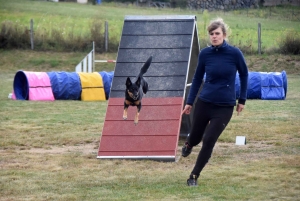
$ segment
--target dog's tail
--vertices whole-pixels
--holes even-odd
[[[145,74],[147,71],[152,61],[152,56],[150,56],[145,63],[141,69],[139,75],[138,74],[137,78],[140,77],[142,78],[143,74]]]

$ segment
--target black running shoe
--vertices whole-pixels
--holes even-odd
[[[186,142],[182,148],[182,155],[183,157],[187,157],[191,152],[192,151],[192,147],[189,146],[187,142]]]
[[[198,176],[196,175],[190,175],[190,177],[191,178],[187,179],[187,185],[190,186],[198,186],[197,182]]]

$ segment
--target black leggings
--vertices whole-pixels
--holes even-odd
[[[229,122],[232,116],[234,106],[220,106],[209,103],[204,102],[198,99],[195,107],[191,131],[187,139],[189,145],[194,146],[198,145],[202,141],[202,147],[198,156],[196,163],[192,172],[192,174],[199,176],[202,170],[210,158],[215,144],[217,140]]]

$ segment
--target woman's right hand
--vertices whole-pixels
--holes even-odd
[[[187,114],[188,116],[191,112],[192,106],[190,105],[185,105],[184,110],[183,108],[182,114]]]

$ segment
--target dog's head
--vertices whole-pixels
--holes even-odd
[[[138,78],[136,82],[132,83],[129,77],[128,77],[126,81],[126,90],[128,94],[132,99],[137,100],[138,100],[140,95],[139,93],[141,92],[139,92],[141,81],[140,77]]]

